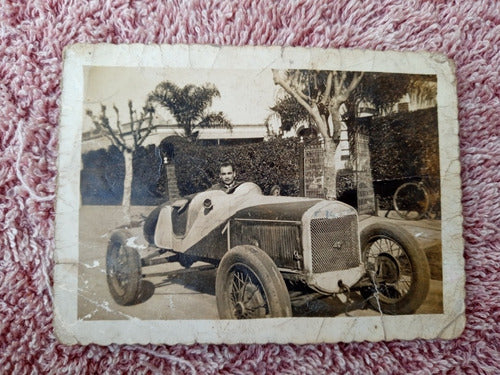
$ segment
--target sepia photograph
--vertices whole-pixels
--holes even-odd
[[[441,180],[438,73],[379,69],[334,69],[269,63],[252,69],[252,64],[221,64],[211,67],[174,64],[165,66],[81,64],[81,107],[72,117],[80,124],[74,132],[79,155],[73,155],[72,188],[78,195],[77,224],[76,275],[76,305],[72,309],[78,322],[151,321],[270,321],[281,318],[305,319],[303,325],[315,318],[347,319],[354,322],[372,317],[427,317],[444,315]]]

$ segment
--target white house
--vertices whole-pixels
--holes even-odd
[[[265,125],[261,124],[235,124],[232,129],[220,128],[208,128],[200,129],[198,139],[211,144],[253,142],[264,140],[267,136],[267,130]],[[152,144],[159,145],[164,138],[170,136],[183,134],[183,130],[174,124],[158,124],[153,126],[152,132],[146,139],[143,146]],[[96,131],[90,131],[82,133],[82,153],[102,148],[106,148],[111,145],[111,141],[100,133]],[[126,136],[130,131],[130,124],[122,124],[122,129]]]

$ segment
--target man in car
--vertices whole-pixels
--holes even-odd
[[[233,166],[232,162],[225,162],[220,165],[220,171],[219,176],[220,182],[214,185],[207,190],[219,190],[223,191],[228,194],[230,194],[242,183],[237,181],[236,180],[236,173]]]
[[[232,162],[227,161],[220,164],[220,170],[219,177],[220,181],[208,189],[207,191],[220,190],[228,194],[233,193],[236,188],[242,184],[236,180],[236,174]],[[180,213],[187,207],[196,194],[192,194],[182,198],[171,205],[178,208],[177,212]]]

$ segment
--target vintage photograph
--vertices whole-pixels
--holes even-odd
[[[438,317],[445,313],[442,235],[442,184],[438,72],[364,69],[344,67],[319,68],[313,64],[268,63],[253,68],[251,64],[193,64],[189,54],[189,64],[177,63],[160,66],[81,63],[80,103],[73,117],[79,125],[74,132],[79,155],[73,155],[73,197],[78,193],[77,228],[78,243],[72,275],[76,277],[76,306],[72,306],[72,318],[86,326],[92,322],[141,321],[251,321],[324,318],[357,324],[358,320],[389,317]],[[253,342],[251,337],[233,341]],[[371,338],[368,331],[357,336]]]
[[[439,170],[439,151],[437,125],[436,76],[371,72],[300,70],[159,69],[87,67],[84,72],[85,94],[82,145],[78,316],[83,319],[235,319],[381,314],[442,313]]]

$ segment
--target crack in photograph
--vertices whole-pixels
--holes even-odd
[[[351,317],[443,313],[443,288],[441,242],[441,206],[436,75],[357,71],[290,69],[207,69],[85,66],[83,70],[84,93],[81,144],[78,287],[78,320],[110,320],[243,319],[289,317]]]

